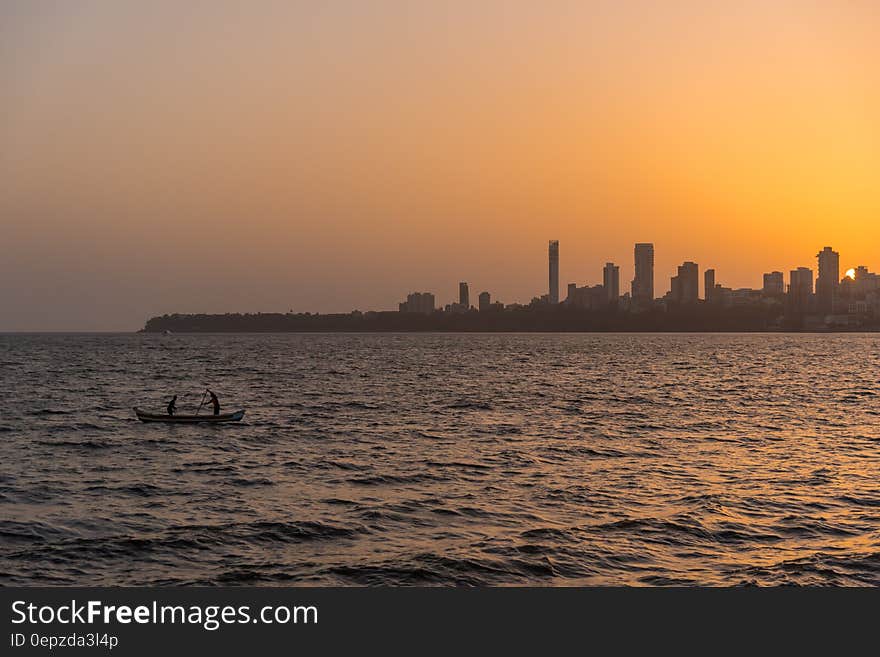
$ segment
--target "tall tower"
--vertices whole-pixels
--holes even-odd
[[[715,269],[707,269],[704,274],[704,297],[706,301],[710,303],[714,301],[715,283]]]
[[[816,304],[818,312],[829,314],[834,313],[840,278],[839,253],[827,246],[817,254],[818,262],[818,275],[816,281]]]
[[[678,267],[678,274],[671,279],[671,289],[670,298],[675,302],[681,304],[695,304],[698,300],[699,283],[698,268],[698,264],[688,261]]]
[[[809,312],[813,293],[813,271],[807,268],[801,267],[790,272],[790,282],[788,296],[788,306],[791,311],[795,313],[804,313]]]
[[[763,274],[763,295],[769,297],[780,297],[784,295],[785,290],[783,273],[778,271]]]
[[[608,303],[617,303],[620,295],[619,286],[619,267],[608,261],[603,269],[603,285]]]
[[[632,282],[632,298],[635,303],[645,306],[650,305],[654,300],[654,248],[652,243],[636,243],[634,250],[635,277]]]
[[[551,240],[549,243],[549,304],[559,304],[559,244],[558,240]]]
[[[467,282],[460,282],[459,287],[459,304],[466,310],[470,308],[469,297],[469,288]]]

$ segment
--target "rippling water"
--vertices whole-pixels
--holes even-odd
[[[8,584],[441,584],[445,585],[572,584],[686,585],[781,584],[879,585],[880,565],[880,335],[402,335],[152,335],[0,336],[0,582]],[[143,425],[134,419],[132,405],[162,410],[167,394],[178,393],[180,413],[197,407],[206,384],[219,391],[225,409],[248,409],[240,425],[210,426]]]

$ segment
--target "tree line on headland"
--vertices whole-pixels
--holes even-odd
[[[393,312],[355,312],[343,314],[289,313],[169,314],[149,319],[142,331],[147,333],[258,332],[751,332],[776,331],[829,330],[820,326],[811,326],[800,317],[786,317],[775,307],[720,308],[703,304],[638,313],[623,312],[616,309],[588,310],[563,306],[482,312],[474,310],[459,313],[437,312],[428,314]],[[880,326],[873,323],[850,327],[838,327],[834,330],[880,330]]]

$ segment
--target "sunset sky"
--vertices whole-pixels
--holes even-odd
[[[461,280],[508,303],[547,292],[547,240],[560,239],[561,283],[598,284],[606,260],[621,265],[621,291],[629,291],[633,242],[654,241],[658,297],[683,259],[714,268],[725,287],[760,287],[762,272],[815,265],[815,254],[826,244],[841,252],[841,267],[880,267],[880,3],[746,0],[726,3],[679,2],[466,2],[66,2],[3,0],[0,8],[0,330],[134,330],[152,315],[174,312],[390,310],[412,290],[433,291],[441,304],[454,300]]]

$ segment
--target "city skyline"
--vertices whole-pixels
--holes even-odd
[[[607,261],[600,267],[598,262],[585,264],[587,269],[594,269],[599,274],[577,281],[569,281],[563,276],[565,260],[560,254],[560,240],[550,240],[545,262],[550,275],[547,290],[520,298],[503,299],[494,292],[493,285],[473,286],[471,281],[458,281],[456,293],[448,295],[451,300],[447,303],[445,293],[434,291],[415,291],[407,293],[406,300],[376,308],[359,307],[334,311],[329,314],[357,311],[388,311],[390,306],[401,312],[427,313],[437,310],[455,312],[523,307],[542,301],[555,305],[573,304],[589,308],[598,308],[608,302],[627,299],[631,310],[640,309],[640,299],[632,294],[636,289],[651,290],[650,305],[658,302],[682,304],[718,300],[720,292],[761,293],[766,297],[785,297],[789,305],[785,310],[832,314],[839,284],[847,279],[852,280],[860,274],[875,280],[878,276],[869,265],[859,264],[841,268],[839,252],[826,245],[814,256],[816,262],[810,266],[799,266],[786,271],[773,270],[761,273],[761,285],[736,287],[721,285],[729,282],[712,267],[706,268],[701,278],[698,262],[686,261],[676,266],[676,273],[668,278],[669,284],[658,286],[654,264],[655,252],[654,242],[635,242],[629,270],[633,273],[630,289],[625,291],[620,288],[621,263]],[[554,283],[558,290],[567,289],[565,296],[558,292],[558,301],[550,302]],[[479,304],[470,303],[472,287]],[[304,308],[288,312],[318,312]],[[638,284],[640,267],[645,280]],[[272,313],[279,312],[278,308],[261,311]],[[585,263],[577,263],[576,267],[583,270]],[[708,287],[710,280],[717,289]],[[225,311],[240,312],[239,308]],[[641,310],[646,309],[643,298]]]
[[[635,307],[646,302],[668,301],[679,305],[719,299],[719,294],[732,292],[760,292],[766,297],[781,297],[790,293],[796,306],[803,312],[834,314],[840,284],[847,280],[855,280],[859,275],[877,277],[866,264],[854,265],[841,271],[840,254],[830,246],[824,246],[815,257],[815,266],[797,266],[787,272],[776,270],[761,273],[761,286],[735,287],[724,285],[724,275],[718,276],[716,268],[710,267],[704,270],[703,283],[701,288],[699,262],[685,261],[677,267],[677,273],[669,278],[669,284],[661,294],[657,293],[654,266],[655,249],[653,243],[643,242],[635,243],[633,254],[633,278],[630,292],[620,292],[620,264],[608,261],[601,267],[598,284],[594,279],[566,282],[567,293],[565,297],[560,296],[560,268],[564,260],[560,258],[560,240],[550,240],[547,259],[549,275],[549,282],[546,291],[532,296],[530,300],[517,299],[504,301],[501,305],[523,305],[540,301],[553,305],[570,302],[580,295],[576,302],[590,307],[593,301],[584,302],[582,297],[592,291],[601,299],[614,302],[622,298],[629,298]],[[447,310],[459,311],[474,308],[466,302],[470,282],[459,282],[459,299],[445,305]],[[500,302],[488,286],[483,286],[481,294],[491,294],[496,304]],[[430,294],[431,298],[441,298],[433,292],[416,292],[415,295]],[[437,309],[444,309],[442,300]]]
[[[602,269],[602,284],[591,285],[568,282],[564,299],[559,296],[560,241],[550,239],[547,254],[548,273],[547,291],[527,303],[494,301],[490,290],[480,291],[476,308],[470,302],[470,282],[459,281],[457,301],[437,305],[435,293],[423,291],[410,292],[394,313],[377,309],[355,310],[348,313],[275,312],[265,313],[168,313],[147,319],[142,332],[384,332],[388,331],[527,332],[671,332],[880,331],[880,275],[863,266],[847,269],[840,279],[840,254],[828,245],[816,253],[817,277],[809,266],[789,270],[787,286],[783,271],[764,272],[760,288],[732,288],[721,283],[714,268],[704,269],[704,288],[700,295],[700,265],[690,260],[679,265],[663,297],[647,296],[653,285],[654,244],[637,242],[634,247],[632,293],[620,295],[619,266],[607,261]]]

